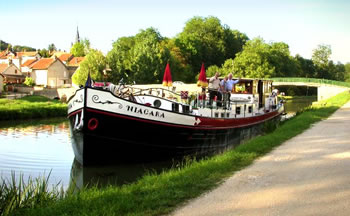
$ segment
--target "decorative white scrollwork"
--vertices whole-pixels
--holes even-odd
[[[103,101],[99,100],[99,96],[98,95],[94,95],[92,96],[92,100],[94,103],[107,104],[118,104],[118,108],[121,109],[123,108],[123,105],[121,103],[108,100]]]

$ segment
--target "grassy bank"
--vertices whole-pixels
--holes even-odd
[[[301,133],[316,122],[328,117],[346,102],[350,100],[350,94],[347,92],[315,105],[307,109],[295,117],[285,122],[273,132],[269,134],[255,138],[245,144],[223,154],[199,161],[187,161],[171,170],[158,175],[148,174],[133,184],[121,186],[112,186],[102,189],[93,188],[83,190],[74,195],[70,195],[63,199],[47,205],[41,204],[32,209],[20,209],[15,212],[15,215],[161,215],[169,213],[185,201],[198,196],[204,192],[214,188],[226,178],[235,172],[251,164],[254,160],[271,151],[271,150],[285,141]]]
[[[19,99],[0,99],[0,120],[12,120],[25,119],[40,118],[53,117],[66,116],[67,112],[67,105],[56,100],[52,100],[42,96],[26,96]]]

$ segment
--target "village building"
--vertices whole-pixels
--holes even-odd
[[[29,77],[33,76],[31,74],[32,71],[31,66],[39,60],[37,59],[30,59],[26,61],[21,65],[21,70],[23,74],[24,75]]]
[[[70,53],[62,52],[55,52],[52,57],[53,58],[57,57],[58,58],[66,65],[68,65],[69,61],[75,57]]]
[[[4,83],[4,77],[1,73],[0,75],[0,96],[2,94]]]
[[[71,78],[71,76],[66,66],[59,58],[55,57],[56,58],[43,58],[31,65],[31,75],[36,84],[37,85],[41,85],[45,87],[54,88],[66,87],[70,87],[72,83]]]
[[[3,64],[7,64],[9,63],[9,59],[11,59],[15,58],[16,54],[15,56],[15,53],[12,52],[7,50],[3,50],[5,51],[0,52],[0,64],[5,63]]]
[[[16,65],[13,64],[11,60],[10,60],[9,64],[5,63],[1,63],[0,66],[0,74],[2,74],[4,78],[4,83],[12,83],[10,84],[19,83],[23,83],[25,79],[25,77]]]

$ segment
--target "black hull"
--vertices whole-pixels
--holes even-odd
[[[76,118],[80,118],[81,112],[80,115],[69,115],[72,138],[72,144],[77,161],[85,166],[88,165],[95,165],[119,163],[131,163],[157,161],[179,158],[188,155],[193,155],[200,157],[219,153],[236,146],[248,139],[260,133],[262,123],[247,127],[224,129],[216,129],[208,130],[197,128],[179,127],[146,122],[125,118],[123,116],[111,115],[96,110],[84,109],[84,125],[81,131],[73,129]],[[96,128],[92,130],[88,128],[88,123],[86,119],[91,119],[94,118],[98,120],[98,124]]]

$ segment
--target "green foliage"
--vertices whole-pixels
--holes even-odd
[[[180,68],[181,59],[172,58],[170,50],[168,48],[168,44],[164,40],[156,29],[152,28],[149,28],[145,30],[141,30],[135,37],[124,37],[119,39],[113,43],[113,49],[107,54],[108,63],[112,71],[111,76],[109,76],[109,81],[118,82],[122,77],[127,82],[135,81],[141,84],[158,83],[162,82],[162,78],[167,61],[174,61]],[[174,71],[172,67],[172,74]],[[170,48],[171,44],[169,44]]]
[[[205,18],[201,17],[195,17],[189,20],[181,33],[176,37],[176,44],[180,49],[187,62],[192,67],[192,77],[194,78],[197,74],[203,61],[207,66],[215,65],[220,66],[228,58],[234,58],[237,52],[241,51],[243,44],[248,40],[247,36],[237,31],[238,30],[233,31],[228,28],[228,26],[223,26],[218,18],[210,16]]]
[[[217,72],[219,72],[221,77],[222,75],[223,77],[222,71],[221,73],[222,69],[221,68],[215,65],[211,65],[213,66],[209,66],[206,70],[206,75],[209,79],[209,77],[213,77],[216,73]],[[199,75],[200,74],[196,75],[199,76]]]
[[[52,52],[57,50],[56,45],[55,47],[54,43],[50,44],[48,46],[48,50],[51,54]]]
[[[36,49],[31,47],[18,45],[14,45],[16,46],[11,47],[11,49],[13,52],[17,52],[30,51],[36,51]]]
[[[50,174],[46,177],[39,177],[35,179],[29,178],[27,182],[24,182],[23,174],[20,174],[18,179],[16,176],[14,172],[13,172],[10,179],[1,178],[0,183],[0,215],[3,216],[13,215],[20,211],[20,210],[25,209],[43,206],[51,204],[61,199],[65,196],[63,189],[56,185],[49,189],[48,181]]]
[[[49,58],[50,56],[50,55],[49,51],[44,48],[45,49],[39,50],[39,52],[40,56],[44,58]]]
[[[233,63],[233,68],[235,75],[240,77],[255,78],[267,78],[272,77],[275,73],[275,67],[269,60],[270,50],[271,46],[265,43],[262,38],[255,38],[252,40],[248,41],[244,47],[242,52],[238,53]]]
[[[326,45],[322,44],[320,46],[319,44],[317,48],[313,50],[312,59],[312,60],[316,66],[317,66],[321,69],[325,69],[327,67],[329,59],[332,53],[330,45]]]
[[[28,209],[20,213],[23,215],[131,215],[164,215],[168,214],[182,204],[187,200],[194,198],[207,191],[215,187],[227,177],[251,164],[256,159],[269,152],[289,139],[303,132],[317,122],[328,117],[344,104],[350,100],[350,94],[346,92],[327,100],[326,105],[312,107],[306,110],[295,117],[285,122],[271,133],[263,136],[259,136],[236,148],[216,156],[198,161],[194,160],[188,160],[178,166],[174,166],[172,170],[164,172],[160,174],[148,174],[135,183],[120,187],[116,186],[112,186],[102,189],[95,188],[87,189],[53,204],[44,207],[38,206],[33,209]]]
[[[74,74],[73,73],[72,79],[73,83],[77,85],[84,85],[87,79],[89,72],[92,79],[96,81],[104,81],[104,71],[106,68],[106,59],[102,52],[100,51],[95,50],[91,49],[89,53],[85,56],[85,59],[81,62],[80,66]]]
[[[9,44],[4,41],[0,40],[0,51],[6,50]]]
[[[345,81],[350,83],[350,63],[346,63],[344,67],[345,67],[345,76],[344,74]]]
[[[26,77],[24,83],[25,85],[30,86],[31,86],[31,87],[35,85],[35,83],[32,77]]]
[[[293,77],[316,77],[317,75],[317,69],[312,60],[303,58],[299,55],[296,55],[295,58],[296,62],[297,70],[292,76]]]
[[[70,53],[74,55],[76,57],[81,57],[85,56],[89,53],[90,49],[90,41],[88,39],[84,39],[80,42],[76,42],[71,48]]]
[[[224,71],[234,71],[235,75],[240,77],[259,78],[268,78],[276,76],[292,76],[295,74],[300,74],[301,69],[298,67],[297,60],[289,55],[290,53],[288,45],[282,42],[276,42],[268,44],[264,42],[263,38],[255,38],[252,40],[247,42],[244,47],[242,52],[238,53],[232,64],[225,62],[226,68]]]
[[[26,96],[19,99],[12,100],[8,99],[0,99],[0,120],[8,120],[23,119],[42,118],[64,116],[66,116],[67,112],[67,105],[54,100],[51,100],[45,97],[41,96]]]

